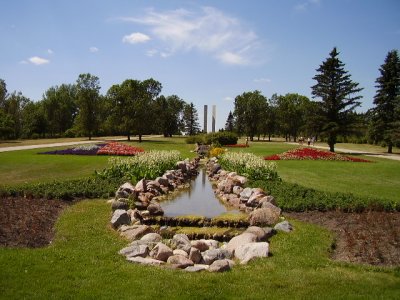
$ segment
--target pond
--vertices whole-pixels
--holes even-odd
[[[204,216],[210,218],[218,216],[227,212],[232,213],[240,213],[239,210],[226,206],[215,196],[211,183],[207,177],[206,171],[203,167],[199,169],[199,174],[196,179],[191,181],[190,186],[187,190],[184,190],[171,200],[167,200],[160,203],[164,211],[164,215],[168,217],[172,217],[188,215]]]

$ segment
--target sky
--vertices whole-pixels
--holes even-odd
[[[269,99],[274,94],[297,93],[311,98],[311,86],[317,83],[312,79],[316,74],[316,70],[335,46],[340,53],[339,57],[353,80],[363,87],[360,112],[371,109],[376,90],[375,81],[380,74],[379,69],[389,51],[400,48],[400,0],[225,0],[201,1],[161,0],[157,1],[125,0],[15,0],[2,2],[0,13],[0,78],[6,81],[8,92],[17,91],[34,101],[39,101],[48,88],[66,83],[75,83],[80,73],[90,73],[99,77],[102,95],[114,84],[119,84],[128,79],[144,80],[152,77],[163,84],[162,95],[177,95],[188,103],[193,102],[198,110],[199,122],[203,128],[203,106],[208,104],[208,130],[211,131],[211,106],[216,105],[216,128],[223,128],[229,112],[234,110],[234,98],[242,93],[258,90]]]

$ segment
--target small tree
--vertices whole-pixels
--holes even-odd
[[[388,148],[388,153],[392,153],[392,148],[395,141],[398,140],[399,133],[400,111],[400,59],[396,50],[392,50],[387,55],[384,63],[379,70],[381,75],[376,79],[377,87],[377,91],[374,100],[375,107],[372,110],[372,125],[375,141],[385,141]]]
[[[225,131],[227,131],[232,132],[234,129],[234,117],[231,111],[230,111],[228,115],[227,120],[225,126]]]
[[[330,53],[330,57],[327,58],[317,70],[318,74],[312,78],[317,81],[316,85],[312,86],[312,92],[313,98],[320,98],[322,102],[320,114],[323,119],[323,127],[322,131],[328,136],[328,144],[331,152],[334,152],[334,145],[336,144],[337,136],[340,134],[346,135],[350,126],[355,122],[353,111],[361,103],[356,100],[362,99],[362,95],[355,95],[363,89],[358,87],[358,83],[352,81],[348,72],[344,70],[344,65],[338,57],[339,53],[335,47]]]
[[[183,122],[184,132],[188,135],[193,135],[197,134],[200,130],[200,126],[198,122],[198,114],[196,109],[193,103],[189,103],[191,104],[185,104],[183,112]]]

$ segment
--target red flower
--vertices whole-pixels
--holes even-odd
[[[98,151],[96,155],[115,155],[128,156],[132,156],[144,151],[144,149],[136,147],[131,146],[124,144],[116,142],[112,142],[110,143],[109,143]]]
[[[224,147],[239,148],[244,148],[249,147],[249,145],[243,144],[236,144],[232,145],[224,145]]]

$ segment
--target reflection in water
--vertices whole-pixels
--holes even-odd
[[[202,168],[199,175],[196,179],[191,181],[190,188],[183,191],[173,199],[165,201],[160,203],[164,211],[164,216],[173,217],[185,215],[196,215],[208,217],[214,217],[226,212],[229,210],[230,212],[239,213],[239,211],[225,206],[217,199],[213,191],[211,184],[207,178],[206,180],[206,171]]]

